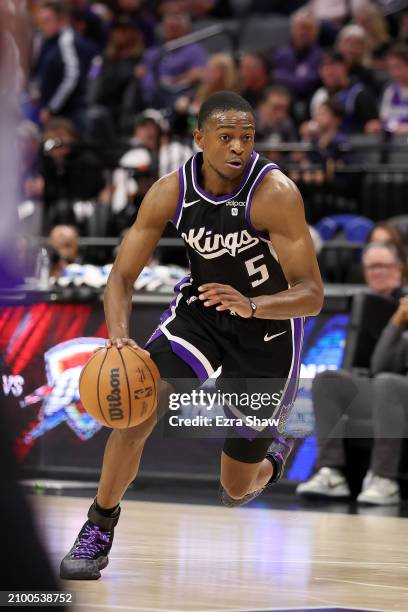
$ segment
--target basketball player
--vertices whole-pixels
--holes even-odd
[[[146,345],[161,374],[160,410],[170,391],[185,391],[184,383],[189,380],[195,389],[221,365],[222,373],[217,381],[220,389],[231,390],[228,385],[231,380],[284,381],[282,400],[273,415],[281,420],[278,431],[230,428],[221,455],[220,498],[226,506],[238,506],[251,500],[265,488],[280,479],[294,441],[280,436],[297,391],[304,316],[318,315],[323,303],[322,284],[311,238],[304,216],[302,199],[296,187],[276,166],[254,152],[254,112],[248,103],[236,93],[224,91],[211,96],[202,104],[194,136],[195,142],[202,151],[193,157],[181,168],[157,181],[145,196],[136,221],[123,240],[105,291],[105,310],[109,334],[108,347],[138,346],[129,336],[129,318],[134,282],[151,255],[168,221],[172,220],[185,242],[191,264],[191,274],[175,286],[176,297]],[[61,577],[71,579],[97,579],[107,563],[123,495],[137,473],[144,444],[157,421],[156,415],[138,427],[112,431],[106,446],[98,492],[74,546],[61,563]],[[240,406],[227,405],[228,414],[240,415]]]

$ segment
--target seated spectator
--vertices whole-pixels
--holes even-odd
[[[240,93],[251,105],[254,109],[262,100],[265,92],[265,88],[270,84],[270,68],[268,60],[262,55],[257,53],[243,53],[239,59],[238,72],[240,88]]]
[[[131,19],[136,29],[142,33],[145,49],[152,46],[156,43],[155,28],[155,21],[154,17],[146,6],[145,0],[114,0],[113,5],[115,15],[125,15]]]
[[[32,235],[40,235],[42,228],[42,204],[44,189],[44,181],[40,161],[40,155],[42,140],[41,132],[35,124],[28,120],[24,120],[19,123],[17,127],[17,133],[19,160],[19,174],[18,214],[20,221],[20,226],[28,233]]]
[[[387,61],[389,74],[392,80],[391,84],[385,89],[382,99],[380,109],[380,116],[387,131],[398,134],[403,133],[408,133],[408,45],[402,44],[398,44],[391,48],[388,53]]]
[[[347,141],[346,136],[341,132],[340,127],[342,123],[344,114],[342,107],[335,99],[330,99],[320,105],[315,115],[314,126],[302,140],[309,141],[313,146],[313,150],[302,155],[299,160],[301,162],[302,170],[301,181],[310,183],[321,184],[328,180],[332,181],[334,177],[333,166],[332,162],[346,161],[346,157],[340,146]],[[313,165],[320,166],[320,168],[312,171],[307,170],[308,165]],[[293,176],[293,180],[299,180],[299,176]],[[339,183],[338,188],[338,193],[342,191]]]
[[[177,131],[188,132],[190,135],[196,124],[196,118],[202,103],[208,96],[221,90],[237,91],[238,87],[238,76],[234,60],[231,55],[224,53],[218,53],[210,56],[203,75],[202,81],[194,96],[191,100],[188,96],[181,96],[176,100],[174,109],[177,116],[173,120],[177,122]],[[181,126],[181,121],[184,117],[184,126]]]
[[[350,78],[363,84],[375,97],[381,93],[383,84],[382,80],[377,78],[376,73],[368,65],[369,55],[365,32],[362,27],[354,24],[349,24],[340,30],[336,42],[336,47],[343,57],[345,61]]]
[[[402,297],[398,308],[388,324],[383,331],[373,353],[371,361],[371,370],[374,377],[372,381],[372,414],[374,433],[374,440],[371,456],[370,466],[364,480],[364,486],[356,501],[362,503],[376,505],[388,505],[400,503],[398,475],[405,429],[408,421],[408,380],[407,376],[408,366],[408,297]]]
[[[381,124],[378,118],[378,112],[375,99],[362,83],[354,81],[349,76],[346,63],[342,55],[337,52],[325,52],[322,56],[320,67],[320,74],[323,86],[315,92],[310,105],[312,119],[320,105],[330,97],[335,98],[343,108],[344,116],[341,129],[344,133],[377,132],[381,130]],[[307,132],[308,125],[307,123],[301,127],[301,134]]]
[[[95,51],[94,46],[90,44],[68,25],[67,12],[61,3],[51,0],[42,3],[38,11],[38,26],[43,36],[43,40],[34,72],[39,88],[42,124],[46,124],[52,116],[63,115],[73,121],[78,129],[83,133],[87,127],[87,113],[85,96],[86,90],[86,80],[91,61]]]
[[[367,239],[367,243],[376,242],[381,242],[393,244],[397,250],[400,258],[403,263],[403,283],[408,284],[408,243],[407,239],[401,230],[396,226],[386,222],[377,222],[369,233]]]
[[[373,388],[371,380],[358,375],[353,372],[339,369],[334,371],[326,371],[317,375],[313,381],[312,390],[313,407],[315,412],[318,455],[315,474],[307,481],[299,485],[296,490],[299,495],[311,496],[315,495],[331,498],[347,497],[351,494],[344,475],[345,463],[345,453],[344,446],[345,426],[344,417],[361,419],[373,417]],[[365,248],[363,255],[363,266],[367,288],[375,294],[389,299],[400,300],[402,293],[402,263],[394,246],[386,243],[372,243]],[[370,483],[370,477],[364,479],[363,492],[367,489]]]
[[[315,90],[319,82],[319,68],[321,51],[317,43],[319,30],[317,21],[312,15],[301,10],[293,15],[291,19],[291,43],[288,47],[277,48],[273,58],[274,69],[273,74],[274,81],[286,87],[296,99],[304,99],[310,97]]]
[[[192,43],[171,51],[163,55],[161,47],[154,47],[147,49],[143,56],[142,61],[136,70],[136,76],[141,79],[142,88],[145,105],[160,108],[172,105],[174,100],[179,93],[192,91],[201,80],[207,60],[207,54],[203,46],[198,43]],[[184,13],[167,14],[163,20],[163,41],[167,43],[178,40],[190,32],[191,26],[189,16]]]
[[[133,78],[134,69],[143,54],[143,42],[141,34],[133,24],[129,17],[121,16],[112,23],[107,46],[102,57],[95,58],[90,74],[89,99],[90,104],[98,107],[99,114],[104,108],[113,124],[112,129],[117,131],[123,121],[123,108],[126,96]],[[95,116],[96,108],[91,115]]]
[[[43,172],[45,183],[44,198],[46,221],[49,226],[60,224],[77,224],[93,213],[91,205],[84,208],[79,203],[97,199],[105,186],[104,170],[96,155],[91,151],[80,146],[74,124],[66,118],[56,118],[49,121],[44,132],[44,143]]]
[[[53,227],[48,236],[48,243],[56,253],[55,261],[51,262],[52,266],[50,272],[50,277],[55,278],[59,277],[63,272],[66,266],[75,263],[80,263],[79,250],[79,234],[77,230],[74,226],[66,225],[58,225]]]
[[[263,100],[256,110],[256,134],[257,140],[265,142],[272,140],[275,142],[296,142],[297,136],[295,125],[290,115],[291,96],[289,92],[286,88],[279,86],[273,86],[266,92]]]
[[[189,159],[193,153],[191,148],[173,139],[168,131],[168,126],[159,112],[149,108],[136,118],[133,135],[131,142],[132,146],[121,158],[118,165],[113,174],[113,187],[111,196],[112,212],[112,222],[110,226],[111,233],[118,234],[133,222],[143,198],[150,187],[158,178],[175,170]]]

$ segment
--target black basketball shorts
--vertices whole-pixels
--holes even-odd
[[[282,433],[297,394],[304,319],[300,318],[283,320],[245,319],[227,311],[219,312],[213,307],[205,307],[201,301],[190,277],[186,277],[176,285],[174,300],[160,318],[160,323],[145,345],[160,372],[162,378],[172,385],[176,393],[188,393],[197,388],[221,367],[221,373],[216,379],[216,387],[222,397],[228,398],[223,404],[226,422],[235,423],[228,427],[223,450],[229,456],[239,461],[251,463],[262,461],[273,438]],[[264,405],[259,404],[261,393],[266,401]]]

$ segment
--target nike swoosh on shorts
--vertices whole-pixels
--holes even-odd
[[[285,331],[269,336],[267,335],[269,334],[265,334],[264,339],[265,342],[267,342],[281,335],[286,333],[286,329]]]

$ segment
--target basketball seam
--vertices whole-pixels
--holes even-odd
[[[129,411],[128,422],[127,426],[128,428],[131,420],[132,406],[129,380],[128,377],[126,365],[120,350],[118,348],[119,355],[124,369],[128,391]]]
[[[97,384],[97,394],[98,406],[101,414],[108,427],[112,426],[111,425],[106,418],[103,412],[100,401],[100,395],[99,386],[100,378],[104,363],[108,354],[108,350],[106,347],[106,352],[98,373]]]
[[[135,348],[128,345],[128,348],[132,349],[138,356],[148,370],[152,380],[154,387],[155,394],[156,400],[156,404],[155,409],[157,410],[158,399],[158,395],[157,393],[155,379],[148,365],[143,359],[139,353]],[[159,378],[161,378],[161,375],[159,370],[156,365],[156,368],[159,374]]]

